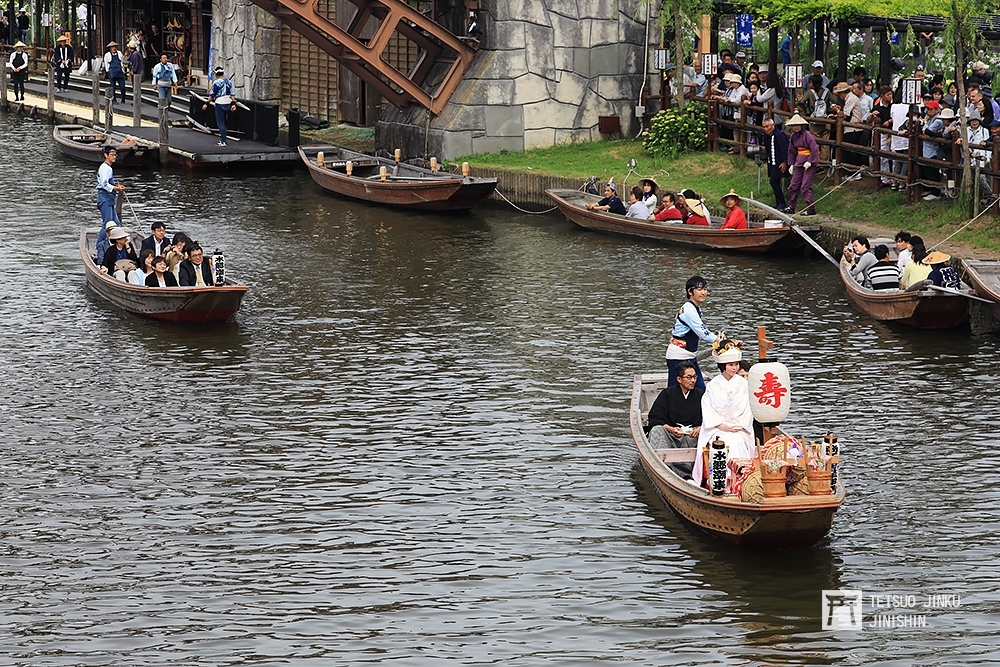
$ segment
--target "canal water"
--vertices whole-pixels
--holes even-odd
[[[1000,582],[996,396],[1000,393],[1000,338],[967,332],[925,333],[883,326],[850,309],[833,267],[813,256],[761,259],[693,252],[577,230],[562,217],[483,208],[463,217],[408,213],[348,202],[321,192],[305,174],[192,176],[178,172],[121,172],[130,197],[123,218],[141,229],[158,220],[226,253],[228,270],[250,287],[243,309],[222,326],[179,326],[150,322],[118,311],[86,290],[78,251],[78,227],[95,223],[94,168],[59,157],[41,122],[3,116],[5,194],[0,232],[0,397],[0,665],[640,664],[645,665],[987,665],[1000,663]],[[637,463],[627,415],[633,373],[663,368],[668,327],[687,276],[706,275],[712,289],[704,311],[710,326],[748,340],[764,324],[793,375],[794,403],[787,429],[816,439],[831,428],[841,436],[848,496],[828,537],[810,550],[770,555],[738,553],[682,523],[656,495]],[[862,590],[865,627],[859,631],[822,631],[822,590]],[[876,595],[882,612],[918,627],[874,628]],[[948,595],[955,605],[923,610],[928,595]]]

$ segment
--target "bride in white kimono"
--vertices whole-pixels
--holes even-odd
[[[721,373],[708,383],[702,401],[702,412],[703,420],[693,472],[693,482],[700,487],[706,474],[703,463],[703,451],[718,437],[726,443],[729,449],[728,458],[754,458],[756,454],[753,431],[753,417],[750,405],[747,381],[738,374],[742,353],[734,342],[720,339],[717,344],[722,352],[713,352],[713,357],[719,365]]]

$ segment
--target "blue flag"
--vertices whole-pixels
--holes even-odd
[[[752,15],[748,14],[738,14],[736,17],[736,42],[740,47],[749,48],[753,46],[753,34]]]

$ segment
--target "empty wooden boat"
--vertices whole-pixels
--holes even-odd
[[[56,125],[53,130],[53,137],[59,150],[66,155],[87,162],[98,164],[104,161],[103,147],[107,145],[115,146],[117,154],[116,167],[143,167],[158,157],[158,150],[136,143],[135,138],[118,132],[107,133],[80,125]]]

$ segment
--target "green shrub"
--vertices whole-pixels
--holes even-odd
[[[651,120],[649,132],[644,141],[644,147],[649,154],[655,157],[675,158],[682,153],[706,149],[707,140],[707,107],[702,104],[689,104],[682,109],[675,108],[657,113]]]

